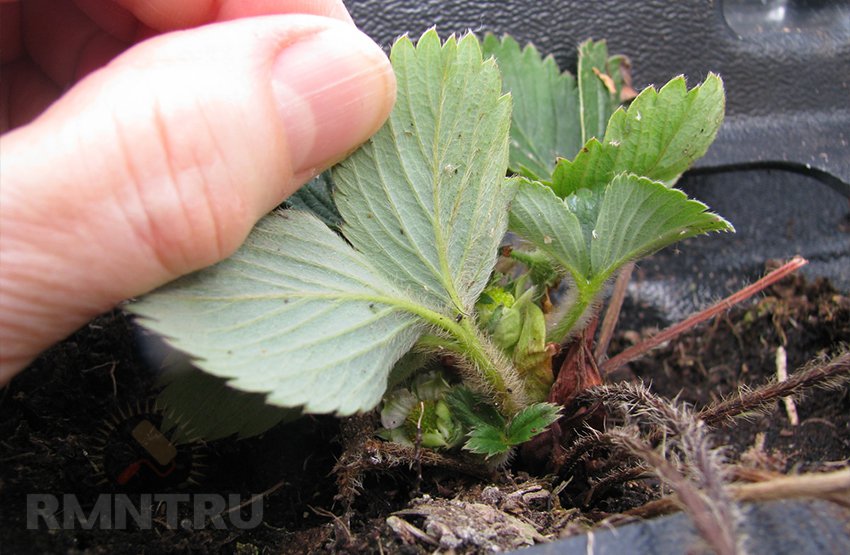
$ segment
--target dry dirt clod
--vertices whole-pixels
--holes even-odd
[[[441,549],[475,548],[486,551],[506,551],[532,545],[547,540],[533,526],[490,505],[454,500],[432,499],[427,496],[414,501],[412,508],[399,511],[392,516],[424,517],[424,534],[430,539],[436,541]],[[387,522],[394,531],[399,528],[402,534],[418,537],[417,533],[412,531],[411,527],[400,525],[397,521]]]

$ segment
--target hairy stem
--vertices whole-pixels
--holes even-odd
[[[581,285],[576,281],[577,294],[575,300],[561,319],[549,333],[546,341],[561,344],[572,334],[578,330],[577,327],[581,322],[593,305],[601,290],[604,281],[595,280]]]
[[[464,357],[473,364],[474,368],[485,382],[496,402],[497,407],[506,416],[510,418],[521,410],[526,403],[522,399],[522,385],[517,383],[516,376],[509,374],[515,370],[508,364],[501,364],[494,358],[494,348],[488,349],[482,340],[480,333],[470,319],[465,319],[459,324],[464,333],[455,336],[462,348]]]
[[[524,389],[512,366],[498,359],[498,351],[494,346],[489,348],[472,320],[461,315],[456,320],[415,303],[394,299],[375,299],[386,304],[392,304],[419,316],[433,326],[440,329],[450,335],[448,340],[432,334],[426,334],[418,341],[421,346],[446,349],[457,354],[471,365],[472,369],[483,382],[488,393],[493,397],[497,407],[506,417],[510,418],[520,411],[527,404],[524,397]]]
[[[834,385],[838,387],[850,380],[850,353],[844,352],[830,359],[811,363],[801,370],[794,373],[784,381],[773,380],[752,390],[740,391],[737,395],[728,397],[701,410],[698,416],[709,425],[717,426],[739,415],[762,409],[771,405],[778,398],[801,393],[800,391],[814,386],[828,388]]]

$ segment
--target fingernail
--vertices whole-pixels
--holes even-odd
[[[293,174],[313,171],[338,160],[353,148],[368,139],[383,123],[390,111],[395,98],[395,80],[389,61],[377,45],[359,31],[335,27],[333,31],[323,31],[286,47],[280,54],[273,67],[273,88],[282,118],[291,158]]]

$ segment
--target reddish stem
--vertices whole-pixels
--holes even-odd
[[[602,362],[607,353],[610,342],[613,336],[616,325],[619,319],[620,312],[625,296],[628,284],[631,278],[635,263],[629,262],[621,268],[614,287],[603,321],[598,342],[595,348],[594,356],[598,363]]]
[[[627,363],[638,358],[659,345],[668,341],[699,324],[725,311],[779,281],[808,263],[804,258],[797,256],[777,269],[750,285],[721,300],[710,307],[699,312],[684,320],[669,327],[652,337],[633,346],[603,363],[600,368],[603,375],[610,373]]]

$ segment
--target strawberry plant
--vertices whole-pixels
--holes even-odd
[[[388,122],[372,139],[320,180],[307,186],[282,209],[261,220],[239,251],[226,261],[176,281],[128,306],[142,324],[191,357],[201,372],[224,379],[231,388],[261,395],[267,405],[343,415],[371,410],[381,403],[385,437],[436,447],[459,446],[497,461],[558,419],[558,407],[546,402],[553,381],[552,358],[565,340],[579,332],[598,305],[606,283],[621,266],[682,239],[713,231],[729,231],[732,225],[671,186],[708,147],[722,121],[724,100],[722,82],[714,74],[690,91],[680,76],[660,89],[645,89],[626,109],[618,106],[630,91],[624,58],[609,57],[604,42],[588,42],[581,45],[577,77],[561,72],[551,58],[543,59],[532,46],[522,50],[513,39],[487,36],[482,45],[473,34],[443,42],[430,30],[415,43],[404,36],[393,46],[391,58],[398,82],[398,100]],[[206,404],[192,423],[199,433],[220,407],[241,407],[245,424],[227,429],[245,435],[272,425],[267,410],[257,411],[264,425],[253,422],[243,404],[222,402],[232,389],[207,386],[204,399],[192,398],[185,380],[211,380],[203,373],[174,378],[164,392],[172,406]],[[495,272],[504,236],[508,228],[525,241],[521,248],[507,249],[520,268]],[[552,308],[548,291],[567,281],[567,299]]]

